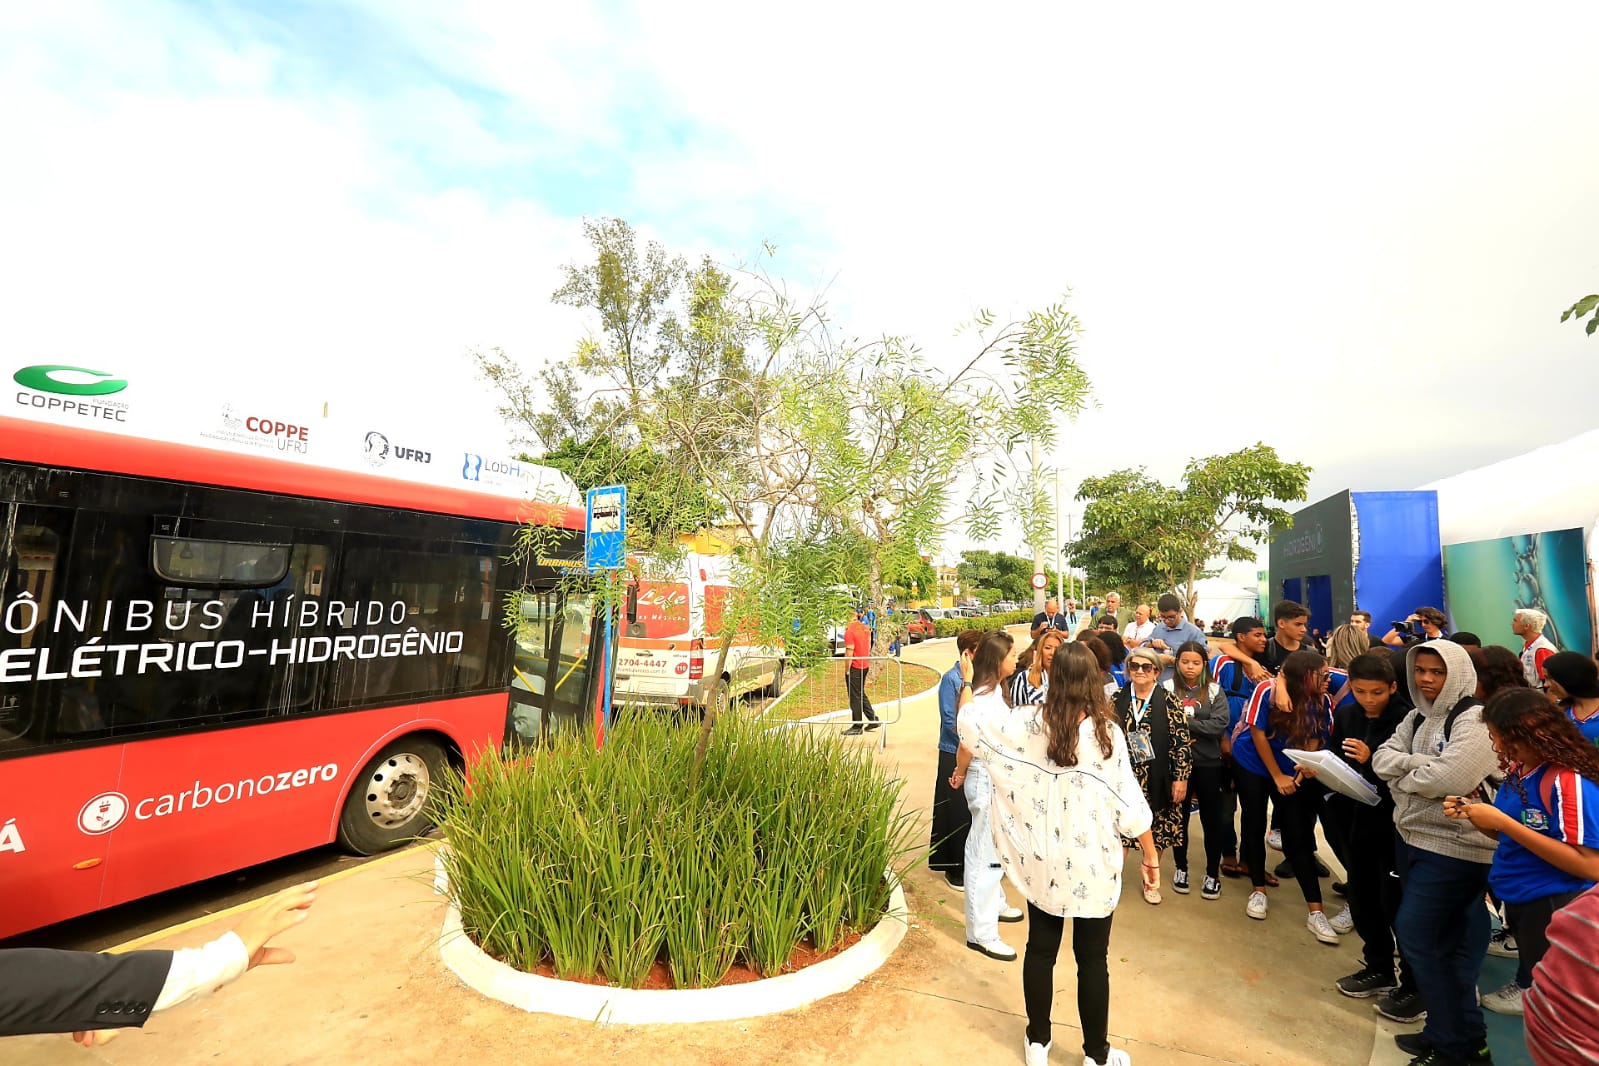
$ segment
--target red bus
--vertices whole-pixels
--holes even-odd
[[[334,841],[361,855],[392,848],[425,830],[428,787],[447,764],[463,765],[474,753],[584,724],[595,703],[599,644],[588,601],[562,593],[561,573],[582,563],[582,512],[565,506],[539,509],[555,531],[537,559],[520,558],[515,538],[531,507],[519,498],[0,417],[0,938]],[[515,633],[505,624],[512,596],[521,604]]]

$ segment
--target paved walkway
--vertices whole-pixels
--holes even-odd
[[[834,1066],[887,1063],[1020,1062],[1023,1024],[1020,967],[983,958],[965,948],[959,897],[923,869],[912,874],[906,891],[915,924],[900,951],[865,985],[802,1010],[747,1022],[651,1028],[605,1027],[523,1012],[479,998],[442,967],[433,948],[444,908],[430,890],[431,854],[420,848],[329,878],[309,922],[279,941],[300,955],[295,965],[261,969],[207,1000],[155,1017],[143,1032],[129,1031],[103,1048],[85,1051],[64,1037],[0,1039],[0,1061],[10,1064],[303,1064],[376,1062],[476,1066],[500,1062],[696,1064]],[[1292,886],[1276,890],[1269,921],[1249,921],[1237,882],[1227,881],[1220,902],[1172,894],[1157,908],[1128,893],[1117,915],[1111,953],[1113,1043],[1129,1049],[1137,1066],[1201,1066],[1205,1064],[1359,1066],[1405,1062],[1375,1023],[1369,1002],[1339,997],[1331,982],[1359,966],[1356,944],[1323,947],[1309,936]],[[930,694],[908,701],[879,758],[907,782],[907,801],[925,816],[936,765],[937,700]],[[1073,973],[1067,951],[1057,974],[1054,1063],[1080,1063]],[[155,937],[147,947],[201,944],[228,926],[225,913]],[[953,641],[937,641],[907,649],[905,658],[942,668],[952,661]],[[1495,1036],[1498,1062],[1515,1063],[1509,1031]],[[1003,932],[1019,948],[1025,940],[1025,926],[1006,926]]]

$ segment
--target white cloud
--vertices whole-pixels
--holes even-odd
[[[316,82],[291,35],[262,32],[258,15],[207,23],[185,8],[57,7],[0,14],[0,86],[9,102],[0,125],[13,164],[0,173],[1,279],[10,307],[0,337],[10,350],[114,350],[143,365],[181,365],[194,386],[375,391],[385,402],[482,424],[489,402],[464,379],[463,349],[499,343],[526,360],[567,349],[582,323],[547,301],[559,265],[582,254],[575,214],[623,214],[683,252],[740,256],[768,237],[784,248],[779,268],[803,284],[831,282],[831,304],[853,334],[910,333],[937,359],[962,350],[950,329],[979,305],[1020,312],[1071,288],[1101,406],[1065,436],[1061,461],[1075,477],[1136,463],[1172,478],[1186,459],[1263,439],[1318,468],[1313,492],[1408,485],[1590,427],[1597,347],[1557,312],[1599,283],[1592,182],[1599,160],[1587,113],[1599,82],[1583,26],[1588,6],[1347,5],[1334,12],[1280,5],[1081,7],[812,4],[802,10],[641,4],[607,18],[586,7],[362,2],[352,9],[389,27],[394,40],[351,40],[350,78]],[[507,165],[564,183],[557,203],[537,181],[507,191],[498,184]],[[384,75],[380,91],[356,77],[364,63]]]

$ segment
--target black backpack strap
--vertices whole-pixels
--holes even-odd
[[[1443,737],[1446,744],[1449,740],[1456,720],[1465,712],[1481,705],[1474,697],[1467,697],[1459,701],[1456,706],[1449,711],[1446,717],[1443,729]]]

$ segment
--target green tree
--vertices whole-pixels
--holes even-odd
[[[628,506],[629,525],[649,541],[695,532],[720,521],[723,514],[703,484],[693,479],[674,476],[680,469],[669,456],[642,444],[622,445],[610,437],[599,437],[583,444],[569,437],[541,455],[523,457],[567,473],[581,490],[612,484],[625,484],[629,487]]]
[[[1561,321],[1565,322],[1570,318],[1580,321],[1584,315],[1593,314],[1584,330],[1589,336],[1599,332],[1599,294],[1589,294],[1578,301],[1561,314]]]
[[[1058,305],[1008,323],[981,312],[974,324],[978,342],[952,375],[925,361],[912,344],[893,336],[865,344],[845,339],[819,304],[798,299],[760,268],[730,272],[706,260],[692,271],[653,244],[641,254],[631,228],[617,219],[586,225],[595,262],[570,268],[554,299],[594,311],[602,327],[571,355],[530,377],[497,352],[478,357],[481,370],[505,397],[504,413],[586,474],[614,470],[626,458],[631,488],[670,501],[682,482],[693,485],[736,536],[736,587],[710,678],[722,677],[734,636],[805,645],[804,626],[836,620],[832,586],[859,583],[884,618],[885,586],[932,578],[925,560],[954,523],[977,534],[998,522],[997,504],[1028,471],[1010,458],[1020,441],[1044,439],[1086,403],[1087,380],[1073,358],[1076,321]],[[654,523],[630,526],[630,548],[640,555],[667,560],[682,549],[670,537],[679,525],[662,513]],[[700,751],[705,750],[725,688],[705,714]],[[642,462],[635,448],[660,458]],[[879,625],[879,642],[893,635]],[[821,556],[806,545],[827,545]]]
[[[1271,501],[1303,501],[1311,471],[1307,465],[1283,461],[1272,447],[1260,443],[1231,454],[1189,461],[1180,485],[1168,487],[1141,470],[1120,470],[1081,482],[1077,498],[1086,503],[1081,534],[1067,549],[1075,565],[1086,566],[1096,584],[1120,584],[1140,600],[1149,592],[1176,591],[1184,598],[1190,617],[1197,601],[1197,581],[1215,572],[1205,569],[1216,558],[1247,562],[1257,556],[1251,544],[1263,541],[1273,525],[1291,526],[1292,513]]]

